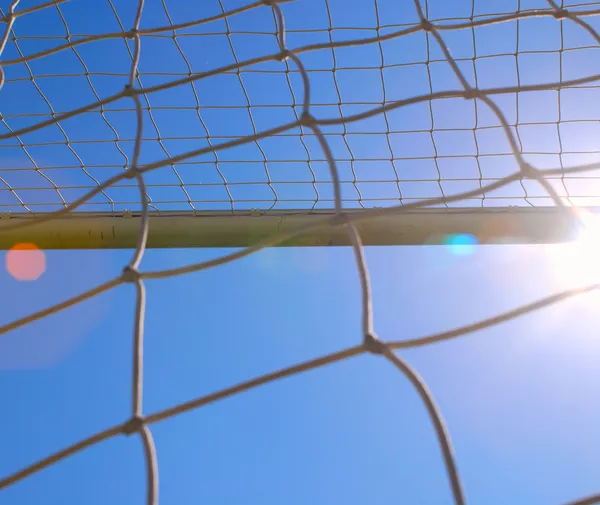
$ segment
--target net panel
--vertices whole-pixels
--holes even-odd
[[[149,2],[141,24],[148,49],[141,53],[134,85],[148,92],[140,94],[143,122],[139,163],[163,165],[147,174],[146,189],[151,211],[279,209],[333,209],[333,187],[328,164],[314,132],[299,124],[304,105],[302,74],[289,59],[279,63],[275,16],[266,9],[252,9],[236,15],[176,30],[175,24],[225,11],[226,6],[214,1],[189,13],[175,3]],[[400,205],[482,188],[520,170],[498,116],[482,102],[442,94],[462,85],[430,32],[414,29],[418,20],[411,6],[381,2],[353,16],[329,0],[309,8],[290,3],[286,33],[288,48],[300,50],[311,87],[311,115],[332,122],[321,127],[338,166],[342,203],[348,208]],[[132,9],[108,1],[95,3],[88,19],[100,19],[103,23],[83,22],[78,4],[59,5],[23,16],[11,29],[4,52],[3,124],[0,212],[43,213],[65,208],[129,166],[136,135],[135,107],[121,94],[135,52],[125,26],[132,21]],[[458,69],[471,88],[505,88],[496,98],[524,161],[540,169],[556,169],[599,161],[595,135],[597,82],[584,79],[594,73],[595,39],[575,23],[560,21],[514,3],[459,2],[451,8],[434,1],[424,6],[429,20],[440,25]],[[436,205],[470,207],[553,206],[552,198],[533,180],[522,180],[460,200]],[[595,172],[571,173],[558,170],[546,176],[560,198],[575,205],[597,205],[598,181]],[[134,180],[117,180],[72,211],[116,212],[141,209]],[[290,127],[228,150],[213,151],[211,147],[285,124]],[[64,120],[61,115],[115,94],[116,98]],[[19,135],[12,133],[54,118],[58,120],[44,128]],[[98,36],[107,25],[117,30],[109,40]],[[155,89],[177,79],[181,84],[167,89]],[[202,154],[168,160],[202,148]],[[421,99],[398,108],[397,100]],[[355,120],[357,113],[369,112],[369,118]],[[340,47],[340,42],[371,40]],[[585,82],[569,86],[569,82],[583,77]],[[426,93],[443,93],[434,101]],[[593,25],[596,16],[584,16]]]
[[[309,3],[268,0],[238,7],[218,1],[200,6],[142,0],[135,6],[110,0],[103,2],[51,2],[19,10],[17,1],[3,11],[2,69],[3,126],[0,206],[3,212],[30,214],[37,224],[82,211],[114,213],[132,209],[141,213],[138,245],[123,274],[84,294],[1,327],[1,335],[128,282],[137,286],[131,419],[80,442],[1,480],[0,490],[95,443],[120,434],[139,434],[144,442],[148,476],[147,503],[157,503],[157,463],[150,428],[151,424],[263,384],[366,352],[382,355],[396,366],[417,389],[433,422],[457,505],[465,501],[448,434],[426,385],[393,350],[442,341],[490,326],[598,287],[592,286],[561,293],[471,326],[411,341],[383,342],[373,329],[368,271],[355,222],[424,207],[464,207],[553,206],[577,220],[572,206],[597,205],[599,152],[594,132],[599,114],[594,105],[600,75],[594,69],[600,38],[596,30],[600,3],[510,2],[374,2],[368,14],[355,15],[337,0]],[[264,239],[249,248],[198,265],[148,272],[138,270],[146,244],[149,216],[154,212],[181,210],[240,210],[257,208],[267,212],[280,209],[330,209],[336,211],[317,225],[344,227],[354,250],[362,288],[363,344],[265,376],[159,412],[144,414],[141,389],[145,279],[157,279],[215,267],[292,238],[300,229]],[[581,505],[600,501],[598,495],[573,502]],[[365,209],[364,213],[345,214],[343,209]],[[26,227],[29,223],[16,222],[5,228]]]

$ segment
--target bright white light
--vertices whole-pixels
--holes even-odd
[[[560,279],[571,285],[581,286],[600,281],[600,217],[589,213],[580,213],[581,222],[582,226],[576,240],[555,247],[553,256],[555,272]]]

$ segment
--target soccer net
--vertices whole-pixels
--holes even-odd
[[[133,248],[133,257],[120,275],[85,293],[0,327],[2,335],[127,283],[136,285],[132,408],[128,421],[96,434],[0,480],[0,490],[112,436],[140,434],[147,461],[147,503],[157,502],[158,465],[150,428],[152,424],[263,384],[367,352],[383,355],[409,379],[423,400],[437,435],[455,503],[466,503],[449,436],[437,408],[423,381],[393,350],[439,342],[477,331],[593,289],[596,285],[562,292],[479,323],[414,340],[389,342],[379,339],[373,328],[368,270],[362,244],[434,244],[462,235],[480,243],[553,242],[570,238],[580,221],[577,208],[598,206],[600,155],[597,139],[600,71],[596,69],[600,3],[512,2],[378,0],[351,10],[340,0],[314,2],[265,0],[229,9],[220,1],[187,9],[158,0],[117,7],[115,2],[53,1],[21,8],[17,0],[1,13],[5,29],[0,40],[1,151],[0,168],[0,247],[8,249],[28,242],[40,248]],[[143,412],[141,391],[145,280],[172,277],[218,266],[277,245],[347,245],[353,248],[362,287],[362,344],[287,368],[150,415]],[[148,272],[138,269],[146,247],[244,247],[219,258],[188,266]],[[600,494],[571,502],[580,505],[600,502]]]

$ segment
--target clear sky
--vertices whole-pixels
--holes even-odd
[[[381,357],[366,355],[282,380],[152,425],[158,457],[161,504],[274,505],[393,503],[451,504],[452,498],[434,433],[419,398],[402,375]],[[600,349],[596,325],[600,298],[592,293],[455,341],[401,353],[426,380],[448,424],[468,504],[558,504],[599,491]],[[144,413],[151,413],[289,365],[355,345],[361,341],[359,281],[351,249],[270,249],[216,269],[146,284]],[[0,337],[0,381],[2,393],[0,478],[130,416],[134,288],[128,285]],[[366,256],[373,286],[375,329],[384,341],[411,338],[467,324],[598,277],[600,273],[565,246],[485,246],[461,254],[444,247],[367,248]],[[466,190],[515,170],[495,118],[483,107],[475,112],[470,102],[449,100],[388,113],[388,126],[379,117],[327,132],[339,163],[346,206],[364,206],[398,204],[397,168],[403,202]],[[107,122],[96,112],[61,123],[70,143],[55,125],[33,133],[1,142],[2,210],[23,211],[14,193],[38,212],[59,208],[60,196],[32,165],[31,157],[69,202],[122,169],[124,162]],[[382,71],[386,101],[429,93],[426,38],[420,34],[384,44],[384,71],[378,44],[336,51],[337,85],[333,79],[331,51],[301,56],[311,75],[315,116],[326,117],[352,113],[377,106],[383,101]],[[315,137],[276,137],[218,154],[236,208],[331,208],[331,186]],[[76,504],[141,504],[145,502],[144,461],[139,437],[117,437],[90,448],[0,492],[0,505]],[[596,44],[577,27],[547,18],[521,22],[518,48],[515,22],[476,31],[477,83],[482,87],[551,82],[595,73],[597,48],[563,52],[561,66],[558,49]],[[543,92],[518,100],[512,94],[496,99],[511,122],[519,121],[519,135],[528,159],[543,168],[564,165],[597,160],[596,124],[572,121],[598,119],[596,87],[561,92],[560,110],[556,92]],[[36,282],[19,282],[0,269],[0,325],[80,293],[118,275],[130,258],[131,251],[46,251],[46,271]],[[8,66],[0,101],[5,126],[15,129],[50,117],[42,93],[59,113],[95,100],[78,55],[69,50],[30,63],[37,89],[23,64]],[[416,22],[413,2],[378,0],[379,24],[371,2],[300,0],[282,7],[287,23],[289,48],[329,40],[328,6],[335,40],[373,36],[375,26]],[[190,85],[150,96],[153,116],[145,112],[142,164],[207,145]],[[232,208],[212,155],[183,166],[164,167],[146,178],[157,209]],[[197,82],[202,117],[215,144],[253,131],[239,77],[234,73]],[[293,119],[292,96],[281,63],[268,63],[241,75],[258,131]],[[131,62],[122,39],[77,46],[99,97],[121,91]],[[234,62],[223,21],[186,30],[178,41],[195,73]],[[230,19],[231,40],[239,61],[277,51],[272,14],[266,7]],[[144,87],[188,74],[172,38],[143,37],[140,70]],[[20,51],[28,55],[65,42],[65,28],[56,9],[19,18],[14,26]],[[59,8],[73,36],[120,30],[108,0],[72,0]],[[219,2],[153,1],[147,1],[141,28],[166,25],[165,4],[175,23],[221,12]],[[148,250],[140,269],[154,270],[201,261],[230,252],[226,250]],[[548,201],[532,186],[514,186],[463,205],[545,205]],[[120,135],[119,148],[131,159],[135,123],[131,101],[119,100],[105,116]],[[97,197],[84,210],[136,209],[136,190],[122,186]],[[594,173],[555,182],[575,203],[591,203],[597,188]],[[471,16],[472,1],[429,1],[429,19]],[[443,33],[456,59],[474,57],[472,32]],[[432,90],[460,88],[443,62],[431,62]],[[517,1],[475,0],[475,15],[516,11]],[[133,21],[135,2],[112,1],[126,30]],[[289,74],[297,104],[302,94],[299,74]],[[547,6],[543,1],[520,1],[521,9]],[[11,41],[1,59],[20,57]],[[468,59],[459,64],[474,80],[473,63]],[[429,60],[442,58],[431,41]],[[234,0],[222,3],[227,10],[244,4]],[[392,165],[385,133],[390,133]],[[517,74],[514,52],[521,52]],[[267,184],[263,153],[272,185]]]

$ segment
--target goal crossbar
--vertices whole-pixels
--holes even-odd
[[[572,239],[574,229],[566,213],[555,207],[485,208],[415,209],[357,221],[356,225],[365,245],[374,246],[444,244],[450,237],[463,234],[470,235],[480,244],[527,244],[564,242]],[[287,210],[266,212],[252,211],[222,211],[170,212],[150,213],[149,220],[148,248],[226,247],[244,247],[252,245],[263,239],[292,231],[300,226],[309,226],[334,215],[334,210]],[[0,220],[0,249],[9,249],[18,243],[32,243],[42,249],[118,249],[135,247],[140,227],[140,213],[131,212],[111,213],[78,213],[27,226],[14,226],[33,219],[32,214],[15,214]],[[348,235],[342,226],[323,225],[276,245],[289,246],[350,246]],[[351,217],[366,212],[365,210],[344,210],[345,214]]]

